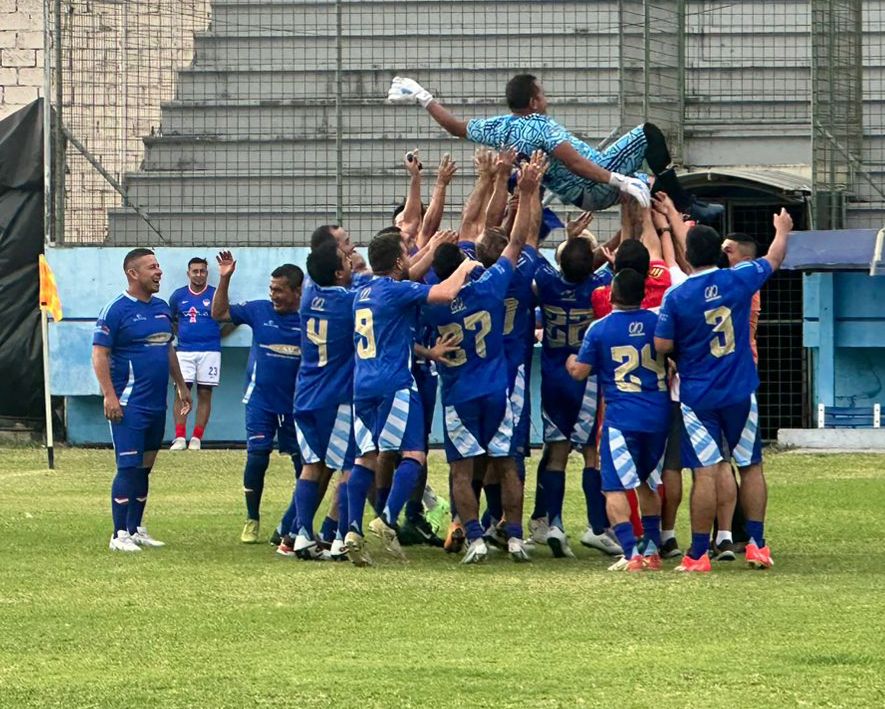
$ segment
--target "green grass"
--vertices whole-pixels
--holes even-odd
[[[606,559],[577,545],[577,560],[554,560],[541,548],[530,565],[516,565],[499,555],[481,567],[460,567],[458,559],[432,549],[409,549],[409,564],[387,559],[375,545],[376,567],[361,570],[346,564],[303,563],[276,558],[269,545],[247,547],[237,542],[243,515],[240,493],[243,452],[161,453],[153,478],[148,520],[152,532],[170,546],[133,557],[108,553],[111,451],[60,450],[58,471],[46,472],[41,451],[0,449],[0,707],[90,707],[378,707],[771,706],[885,706],[885,551],[885,458],[873,456],[770,455],[766,466],[771,488],[768,533],[777,564],[772,572],[752,572],[735,563],[706,577],[683,577],[672,572],[631,576],[606,573]],[[268,532],[288,502],[292,474],[283,459],[272,462],[265,494],[264,523]],[[573,539],[584,529],[579,475],[570,475],[566,517]],[[443,461],[434,454],[431,480],[443,490]],[[679,539],[688,541],[687,521],[681,517]]]

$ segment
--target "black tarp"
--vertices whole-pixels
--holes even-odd
[[[42,339],[40,330],[38,257],[43,251],[44,192],[43,157],[43,101],[39,99],[0,122],[0,417],[15,419],[40,419],[43,409]]]

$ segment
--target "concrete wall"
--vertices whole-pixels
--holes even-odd
[[[37,99],[43,92],[43,0],[0,0],[0,120]]]

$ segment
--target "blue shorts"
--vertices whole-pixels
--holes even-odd
[[[424,452],[429,451],[429,441],[433,423],[433,419],[437,398],[439,378],[432,366],[425,363],[414,365],[412,370],[424,414]]]
[[[509,399],[513,422],[513,432],[511,444],[511,455],[515,457],[526,457],[530,444],[531,410],[529,377],[527,376],[528,366],[521,363],[514,371],[510,372],[509,385]]]
[[[123,410],[123,419],[118,423],[110,422],[111,435],[115,454],[117,468],[132,467],[142,467],[144,454],[150,452],[158,451],[162,444],[165,430],[166,411],[147,411],[124,405]]]
[[[648,145],[643,125],[639,125],[619,138],[601,153],[594,162],[607,170],[630,176],[634,175],[647,180],[645,175],[637,172],[643,165]],[[591,211],[600,211],[617,203],[620,197],[619,189],[610,185],[586,180],[587,185],[581,197],[574,204],[584,210]]]
[[[278,414],[247,405],[245,409],[245,422],[247,437],[247,452],[271,452],[274,447],[274,437],[278,442],[278,449],[281,454],[294,454],[299,452],[293,414]]]
[[[352,422],[352,405],[348,402],[339,405],[304,411],[296,411],[294,417],[297,439],[303,464],[322,463],[331,470],[351,471],[355,457],[355,441]]]
[[[356,440],[357,455],[364,455],[377,451],[395,451],[399,452],[424,450],[424,418],[422,404],[416,387],[402,389],[386,396],[354,400],[354,433]]]
[[[762,461],[758,408],[754,393],[744,401],[714,410],[709,411],[693,409],[682,402],[681,407],[684,428],[682,442],[682,455],[685,466],[695,469],[714,465],[731,457],[740,469]]]
[[[568,441],[578,448],[595,444],[598,390],[596,376],[589,376],[585,382],[576,381],[564,370],[553,375],[543,373],[541,384],[541,403],[545,443]]]
[[[624,491],[638,488],[644,482],[655,492],[660,482],[669,430],[654,432],[645,432],[623,431],[604,424],[601,432],[600,449],[600,469],[602,480],[602,490],[606,492]]]
[[[444,407],[445,434],[445,451],[448,463],[487,454],[491,457],[509,457],[511,453],[511,441],[513,433],[513,423],[509,397],[504,391]]]

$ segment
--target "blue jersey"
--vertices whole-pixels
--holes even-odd
[[[450,365],[441,364],[438,369],[442,384],[442,398],[444,405],[451,405],[486,396],[491,393],[506,392],[508,386],[507,365],[503,345],[503,333],[505,317],[504,298],[514,270],[509,260],[502,257],[478,279],[469,281],[461,288],[458,295],[450,304],[427,306],[424,311],[424,319],[435,328],[439,336],[453,334],[460,340],[458,349],[449,355]]]
[[[535,273],[540,257],[537,250],[530,246],[524,246],[516,265],[505,297],[504,346],[509,368],[511,373],[525,362],[527,351],[530,351],[534,338],[534,294],[532,286]]]
[[[593,322],[586,333],[578,355],[578,361],[591,366],[591,373],[596,375],[606,402],[605,423],[621,431],[658,432],[668,430],[670,405],[664,356],[656,353],[654,346],[654,335],[658,317],[654,312],[642,309],[625,311],[616,310],[599,320]]]
[[[578,353],[585,333],[594,317],[590,302],[592,292],[598,287],[611,281],[604,271],[592,274],[580,284],[571,284],[544,259],[540,258],[535,275],[535,281],[542,313],[543,331],[541,363],[542,375],[550,374],[555,375],[563,371],[569,355]]]
[[[360,288],[368,284],[374,277],[372,273],[368,271],[362,271],[364,272],[352,273],[352,279],[351,288],[356,289]]]
[[[410,366],[419,309],[426,302],[431,286],[409,281],[396,281],[388,276],[374,278],[369,284],[358,290],[353,306],[355,355],[354,382],[354,399],[359,399],[383,396],[412,386],[413,382]]]
[[[704,410],[716,409],[747,399],[758,387],[759,381],[750,346],[750,310],[752,297],[772,274],[772,267],[765,258],[741,263],[730,269],[711,269],[693,274],[684,282],[668,290],[664,298],[656,331],[657,337],[674,341],[674,352],[680,379],[680,398],[688,407]]]
[[[529,156],[537,149],[543,150],[549,157],[549,166],[542,182],[565,202],[572,204],[579,203],[585,190],[592,182],[574,174],[560,161],[552,156],[552,151],[562,143],[569,143],[583,157],[599,165],[603,157],[597,150],[577,138],[547,115],[535,114],[524,116],[510,114],[486,119],[474,119],[467,122],[467,140],[498,149],[505,146],[516,148],[517,152]]]
[[[301,302],[300,315],[304,330],[302,345],[302,359],[298,375],[295,399],[295,411],[305,411],[335,406],[352,401],[354,356],[353,321],[353,302],[357,292],[341,287],[321,287],[311,282],[305,286]]]
[[[201,292],[195,293],[187,286],[177,289],[170,297],[170,306],[172,311],[173,321],[177,323],[177,350],[184,352],[221,352],[221,330],[219,324],[211,318],[211,304],[216,288],[208,284]]]
[[[125,292],[107,305],[100,313],[96,322],[92,344],[110,349],[111,380],[121,406],[155,412],[166,411],[169,374],[169,348],[173,337],[171,312],[167,302],[154,296],[147,302],[143,302]]]
[[[243,403],[277,414],[292,414],[296,379],[301,359],[301,321],[297,312],[281,314],[275,311],[270,300],[256,300],[230,306],[231,321],[236,325],[246,324],[252,328],[252,343],[249,356]]]

